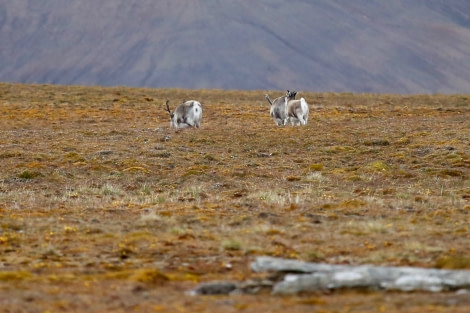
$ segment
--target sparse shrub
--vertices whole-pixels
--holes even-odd
[[[307,182],[321,182],[326,181],[326,179],[322,174],[321,172],[311,172],[313,173],[308,173],[305,178]]]
[[[113,186],[109,184],[106,184],[101,187],[101,193],[104,195],[110,196],[113,195],[120,195],[123,193],[121,189],[115,186]]]
[[[33,179],[38,177],[42,177],[44,176],[41,172],[37,171],[25,170],[21,172],[17,175],[18,178],[25,179]]]
[[[145,184],[141,187],[140,192],[143,195],[150,195],[152,194],[152,190],[151,186]]]

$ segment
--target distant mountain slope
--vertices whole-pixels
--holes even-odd
[[[276,0],[240,1],[226,0],[100,0],[63,1],[57,0],[0,0],[0,81],[70,84],[233,89],[292,89],[315,91],[340,91],[394,93],[470,93],[470,1],[456,0],[381,1],[377,0],[298,0],[286,1]]]

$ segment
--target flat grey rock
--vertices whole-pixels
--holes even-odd
[[[256,272],[282,272],[287,273],[283,280],[275,284],[272,290],[273,294],[295,294],[300,292],[352,288],[359,288],[383,290],[415,291],[419,290],[436,292],[440,291],[464,289],[470,288],[470,270],[447,270],[405,267],[390,267],[366,265],[355,266],[343,265],[333,265],[321,263],[313,263],[269,257],[258,257],[251,265],[252,270]]]

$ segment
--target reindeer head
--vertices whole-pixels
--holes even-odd
[[[287,90],[286,96],[289,98],[295,99],[297,92],[298,91],[291,91]]]

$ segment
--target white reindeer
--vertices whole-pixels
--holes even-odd
[[[286,96],[282,96],[277,98],[272,101],[267,93],[265,97],[270,104],[271,106],[270,110],[270,114],[277,126],[285,125],[287,121],[285,103],[286,105],[286,99],[289,97],[293,96],[294,100],[297,92],[287,90]]]
[[[200,102],[193,100],[186,101],[177,106],[174,112],[171,112],[169,105],[169,99],[166,102],[166,108],[170,115],[170,127],[176,129],[180,128],[193,127],[199,128],[201,123],[202,117],[202,106]]]
[[[286,123],[290,121],[291,125],[306,125],[308,121],[309,111],[309,105],[303,97],[299,100],[295,100],[295,93],[292,97],[292,95],[286,96],[285,107]]]

